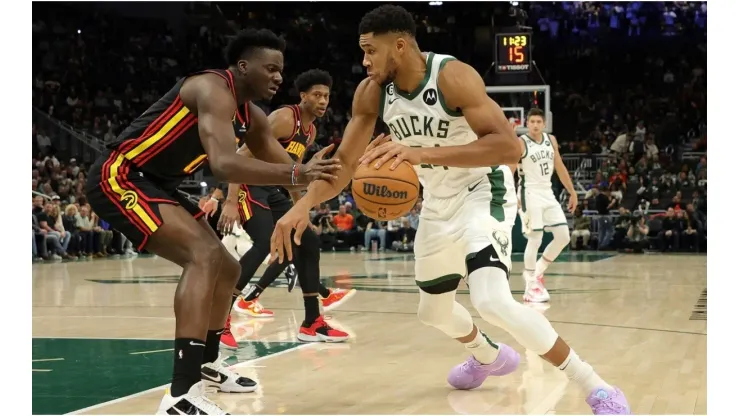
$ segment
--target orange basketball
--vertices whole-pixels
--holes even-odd
[[[412,165],[407,162],[401,163],[395,170],[391,171],[390,166],[396,159],[391,159],[378,169],[374,167],[374,162],[364,165],[360,165],[355,172],[352,183],[352,193],[358,208],[367,216],[380,221],[389,221],[405,215],[415,204],[419,195],[419,182],[418,177]]]

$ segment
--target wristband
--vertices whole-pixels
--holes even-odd
[[[296,185],[297,183],[298,178],[299,174],[299,165],[297,164],[293,164],[291,174],[291,185]]]

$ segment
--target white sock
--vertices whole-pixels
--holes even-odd
[[[577,383],[583,390],[587,396],[598,388],[613,391],[613,388],[600,377],[589,364],[581,360],[579,356],[571,349],[567,358],[558,368],[566,373],[569,379]]]
[[[477,335],[474,340],[468,343],[464,344],[466,349],[470,350],[476,360],[483,364],[488,364],[492,363],[497,359],[499,352],[498,346],[494,343],[478,329]]]
[[[537,261],[534,274],[535,277],[538,277],[544,274],[544,273],[551,263],[551,262],[546,260],[543,255],[538,261]]]

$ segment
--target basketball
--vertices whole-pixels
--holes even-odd
[[[403,162],[394,171],[390,170],[390,165],[396,160],[392,158],[379,168],[375,169],[374,162],[364,165],[360,165],[355,172],[352,183],[352,193],[359,210],[369,217],[381,221],[389,221],[400,217],[407,213],[416,203],[419,193],[419,182],[418,177],[412,165],[407,162]]]

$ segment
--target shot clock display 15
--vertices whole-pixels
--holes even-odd
[[[521,73],[530,72],[532,64],[531,55],[531,33],[515,33],[513,34],[496,34],[495,40],[496,44],[496,73]]]

